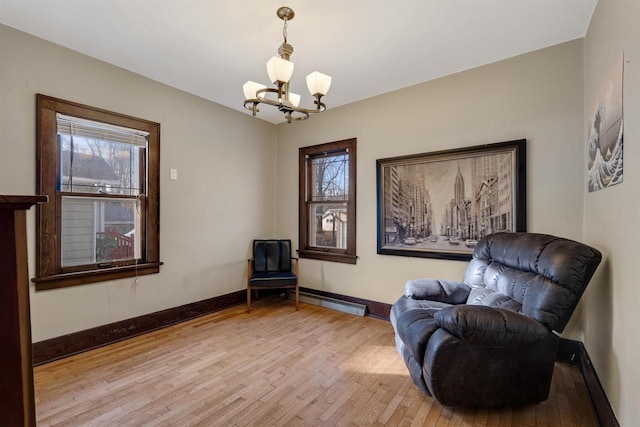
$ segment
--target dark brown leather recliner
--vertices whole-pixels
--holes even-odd
[[[410,280],[405,284],[405,294],[392,306],[391,319],[396,335],[396,345],[408,368],[414,383],[426,394],[448,406],[481,407],[513,406],[544,401],[548,397],[559,340],[554,331],[562,332],[601,259],[600,251],[580,243],[548,235],[528,233],[499,233],[487,236],[478,242],[462,282],[430,279]]]

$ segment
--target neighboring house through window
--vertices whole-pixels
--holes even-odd
[[[299,152],[300,205],[299,210],[299,257],[355,264],[356,260],[356,138],[301,148]]]
[[[154,273],[159,272],[159,124],[41,95],[37,95],[37,193],[49,195],[49,203],[37,207],[37,263],[36,288],[40,290]]]

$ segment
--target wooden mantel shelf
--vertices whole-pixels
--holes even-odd
[[[26,212],[35,204],[49,201],[47,196],[0,195],[0,259],[0,331],[0,340],[3,346],[3,353],[0,359],[0,407],[4,425],[13,426],[35,426],[35,412],[31,331],[30,322],[28,257],[26,229]]]
[[[19,210],[28,209],[32,206],[37,203],[48,202],[48,196],[44,195],[37,196],[15,195],[0,195],[0,209],[10,209]]]

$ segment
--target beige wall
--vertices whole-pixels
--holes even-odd
[[[275,228],[274,181],[275,126],[115,67],[0,25],[0,194],[33,194],[35,190],[35,94],[40,93],[159,122],[161,126],[161,259],[165,264],[158,275],[141,276],[137,284],[131,279],[39,292],[31,291],[32,326],[34,342],[243,289],[247,256],[252,238],[272,236]],[[33,275],[35,250],[34,229],[35,215],[32,209],[29,219],[29,242],[30,270]],[[169,180],[169,168],[178,168],[179,180]]]
[[[592,119],[591,102],[618,54],[624,50],[623,108],[624,112],[624,182],[608,189],[586,194],[584,210],[584,240],[603,251],[604,260],[583,299],[583,314],[584,342],[614,411],[622,426],[635,426],[640,424],[640,364],[640,316],[638,306],[640,294],[637,264],[640,235],[640,79],[640,1],[599,0],[585,40],[585,78],[584,141],[589,136],[587,131]]]
[[[633,266],[640,214],[638,151],[640,106],[639,1],[600,0],[585,40],[570,42],[338,108],[334,108],[306,122],[274,126],[0,25],[0,194],[32,194],[35,190],[35,93],[42,93],[160,122],[162,126],[161,175],[161,258],[165,263],[160,274],[140,277],[139,282],[124,280],[49,291],[31,292],[34,342],[52,337],[243,289],[244,265],[251,238],[275,235],[297,240],[297,147],[353,137],[358,137],[358,262],[356,266],[307,260],[301,260],[302,286],[391,303],[397,299],[407,278],[427,277],[461,278],[466,263],[376,255],[376,159],[524,138],[528,139],[527,183],[528,229],[586,241],[602,250],[606,258],[564,336],[583,339],[621,425],[634,425],[640,418],[638,383],[640,379],[640,342],[636,304],[640,297]],[[589,103],[617,52],[625,49],[625,131],[626,137],[624,183],[608,190],[585,194],[586,126],[590,118]],[[31,272],[34,268],[34,212],[30,213],[29,229]],[[179,169],[179,181],[169,181],[169,168]],[[331,94],[325,99],[331,107]]]
[[[465,262],[376,255],[376,159],[525,138],[528,142],[527,157],[528,227],[530,231],[549,233],[580,240],[582,235],[583,175],[583,71],[583,43],[577,40],[345,106],[333,109],[302,123],[279,125],[277,139],[278,200],[277,233],[297,241],[298,163],[298,147],[353,137],[358,137],[357,162],[357,266],[306,260],[300,262],[302,286],[390,303],[394,302],[403,292],[404,283],[408,278],[433,277],[461,279],[466,266]],[[330,93],[326,101],[330,107]]]

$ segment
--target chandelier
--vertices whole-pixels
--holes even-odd
[[[287,22],[295,17],[295,13],[290,7],[280,7],[277,11],[277,16],[284,21],[283,34],[284,41],[278,50],[280,57],[274,56],[266,63],[269,80],[278,88],[268,88],[264,85],[249,80],[242,86],[245,98],[244,107],[252,112],[254,117],[259,112],[258,105],[262,103],[276,107],[283,113],[289,124],[293,120],[303,120],[309,118],[310,113],[318,113],[326,110],[326,106],[321,100],[322,96],[326,95],[331,85],[331,77],[316,71],[309,74],[306,78],[307,85],[310,93],[314,98],[315,109],[308,109],[299,107],[300,95],[289,91],[289,81],[293,73],[294,63],[290,61],[290,57],[293,52],[293,46],[287,43]]]

